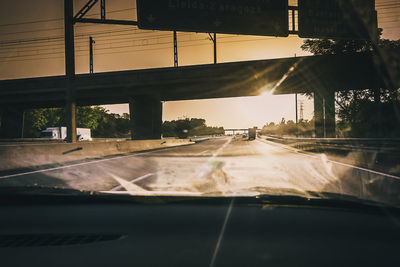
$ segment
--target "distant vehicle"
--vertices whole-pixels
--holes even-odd
[[[67,136],[67,128],[65,127],[49,127],[44,130],[41,131],[40,138],[53,139],[60,139],[64,140]]]
[[[256,132],[257,128],[255,127],[251,128],[249,128],[248,131],[248,140],[255,140],[256,138]]]
[[[92,140],[91,135],[91,129],[87,128],[77,128],[77,139],[78,141],[85,140],[90,141]]]
[[[41,132],[40,137],[40,138],[53,139],[57,139],[62,140],[66,139],[67,135],[67,127],[49,127],[47,128]],[[77,140],[79,141],[92,140],[91,135],[91,130],[88,128],[77,128]]]

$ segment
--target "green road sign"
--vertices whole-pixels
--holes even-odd
[[[249,0],[245,1],[241,0],[137,0],[138,25],[140,29],[177,31],[200,32],[206,32],[232,34],[259,35],[268,36],[288,36],[288,0]]]
[[[305,38],[320,38],[343,39],[361,39],[369,40],[377,38],[377,13],[375,10],[375,0],[298,0],[298,23],[299,36]]]

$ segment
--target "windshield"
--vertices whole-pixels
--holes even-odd
[[[32,1],[21,0],[0,2],[0,158],[0,187],[72,189],[105,193],[153,196],[254,196],[261,195],[314,197],[318,198],[347,197],[394,206],[400,206],[400,5],[399,1],[373,0],[358,1],[322,0],[230,1],[226,0],[178,1],[143,0],[131,1],[108,1],[106,7],[83,0]],[[48,128],[56,129],[57,134],[42,130]],[[41,13],[30,12],[36,7]]]

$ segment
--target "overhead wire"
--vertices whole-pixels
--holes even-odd
[[[129,45],[115,46],[116,43],[108,43],[100,44],[104,47],[96,47],[96,51],[106,50],[113,49],[119,49],[136,47],[141,46],[152,46],[161,45],[165,44],[172,45],[172,41],[168,40],[167,42],[160,42],[150,43],[148,42],[144,44],[133,44]],[[64,53],[63,48],[58,48],[62,50],[57,52],[53,50],[52,52],[42,53],[35,51],[37,53],[33,54],[26,54],[4,57],[0,57],[0,59],[8,59],[13,58],[30,57],[46,55],[50,55],[60,53]],[[197,39],[191,40],[193,39],[185,40],[181,40],[180,43],[192,42],[201,41],[208,41],[208,38],[205,37],[201,39]],[[77,49],[77,52],[87,52],[89,51],[86,47],[83,49]],[[219,39],[237,38],[237,36],[227,36],[225,37],[220,37]],[[266,38],[259,38],[256,40],[267,40],[272,38],[264,37]],[[148,41],[152,39],[142,39]],[[248,41],[255,41],[255,39],[251,40]],[[40,50],[43,51],[48,51],[46,50]]]
[[[159,42],[159,38],[169,38],[171,34],[162,34],[158,31],[142,31],[136,28],[132,29],[114,30],[78,33],[76,35],[76,47],[78,52],[83,52],[87,51],[87,39],[90,35],[96,37],[97,46],[96,51],[129,48],[143,46],[158,46],[163,49],[162,45],[172,46],[172,41],[164,42]],[[16,53],[18,57],[27,57],[23,53],[35,52],[37,54],[27,55],[31,57],[39,57],[45,55],[51,55],[64,53],[64,40],[63,36],[50,36],[50,37],[14,40],[9,40],[0,42],[0,55],[6,53]],[[393,9],[400,8],[400,3],[391,1],[384,3],[377,3],[378,15],[384,18],[380,18],[380,24],[391,25],[385,28],[389,29],[394,28],[393,24],[398,22],[396,15],[392,15]],[[55,19],[51,19],[9,24],[1,24],[0,27],[8,27],[29,24],[46,23],[58,20],[63,21],[62,17]],[[263,40],[269,40],[265,38],[255,39],[240,39],[239,36],[231,36],[238,40],[224,41],[220,41],[220,43],[249,42]],[[64,29],[62,28],[51,28],[49,29],[38,29],[33,31],[9,33],[15,35],[25,33],[52,31]],[[197,42],[207,40],[207,38],[202,39],[188,40],[186,41],[180,39],[180,43],[189,42]],[[76,31],[78,32],[86,27],[94,27],[99,25],[79,25]],[[115,10],[107,13],[135,10],[137,8],[127,8],[129,9]],[[122,44],[132,42],[132,45],[122,46],[115,46],[115,44]],[[39,53],[50,49],[52,53]],[[149,40],[157,40],[156,44],[149,42]],[[141,44],[133,45],[134,42],[144,42]],[[187,47],[188,45],[184,44],[179,47]],[[90,14],[90,16],[95,16],[98,14]],[[221,36],[218,40],[226,38]],[[295,17],[299,16],[296,12]],[[0,59],[6,58],[0,56]],[[204,45],[210,45],[205,43]]]

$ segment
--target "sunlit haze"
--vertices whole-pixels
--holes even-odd
[[[2,52],[0,56],[0,79],[64,75],[63,19],[63,0],[43,0],[39,1],[17,0],[14,1],[1,1],[0,6],[0,41],[4,43],[17,40],[42,38],[49,41],[38,45],[33,42],[10,51]],[[94,72],[102,72],[150,68],[173,67],[173,53],[172,32],[142,31],[132,26],[124,26],[85,24],[77,24],[75,28],[76,42],[76,73],[87,73],[89,68],[88,49],[88,37],[92,35],[95,41],[94,50]],[[269,96],[204,100],[168,102],[164,104],[163,120],[171,120],[184,117],[205,118],[208,124],[216,126],[233,127],[242,127],[261,126],[267,122],[278,122],[283,118],[295,120],[294,95]],[[308,55],[300,47],[303,40],[293,35],[285,38],[227,35],[217,35],[217,63],[300,56]],[[178,32],[178,46],[179,66],[202,64],[211,64],[213,60],[213,46],[207,34]],[[399,39],[400,35],[396,30],[400,25],[398,18],[385,7],[386,0],[376,0],[379,20],[379,26],[384,28],[384,38]],[[114,0],[107,2],[108,19],[136,19],[136,1]],[[302,104],[298,103],[298,108],[302,105],[304,119],[311,119],[313,115],[312,101],[300,96]],[[128,105],[105,106],[111,113],[128,113]],[[75,10],[86,4],[87,0],[74,0]],[[94,17],[99,13],[99,8],[95,8],[86,15]],[[20,22],[40,21],[36,23],[20,24]],[[245,115],[250,113],[254,116]]]

